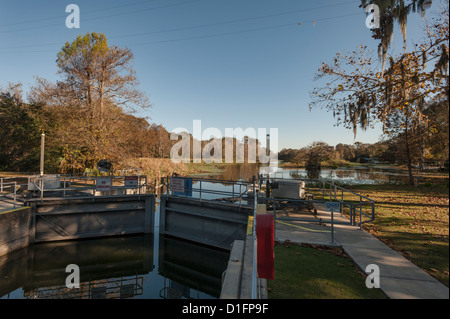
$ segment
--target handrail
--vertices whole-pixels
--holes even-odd
[[[298,182],[300,181],[305,182],[307,191],[314,190],[322,194],[324,200],[318,201],[319,200],[296,199],[289,199],[290,202],[299,202],[311,204],[316,203],[323,203],[327,201],[338,201],[341,205],[341,213],[342,215],[345,208],[349,208],[350,222],[353,225],[358,225],[362,228],[362,224],[370,222],[375,219],[375,200],[342,187],[333,183],[333,181],[330,182],[319,179],[309,180],[311,179],[286,178],[282,178],[266,176],[261,175],[260,178],[265,179],[270,182],[279,181],[289,181]],[[266,200],[276,202],[285,200],[287,199],[267,198]],[[368,207],[371,211],[369,215],[363,212],[363,209]],[[359,223],[356,223],[356,216],[359,210]],[[357,199],[347,199],[351,196],[355,196]],[[367,220],[363,220],[363,217],[367,217]]]
[[[252,299],[257,299],[258,282],[257,277],[257,224],[256,226],[257,220],[257,212],[258,196],[258,192],[254,186],[254,201],[253,222],[253,228],[252,232],[253,240],[253,247],[252,274]],[[254,182],[255,184],[255,179]]]
[[[44,193],[53,192],[59,192],[63,198],[70,198],[74,197],[73,191],[78,193],[77,198],[82,197],[116,196],[105,192],[99,195],[99,190],[96,190],[96,182],[98,178],[111,178],[112,181],[110,187],[110,191],[124,190],[126,196],[127,194],[127,190],[134,189],[138,195],[146,193],[149,188],[148,180],[146,175],[136,175],[137,179],[137,186],[127,186],[126,179],[133,176],[93,176],[71,175],[58,175],[35,175],[8,177],[0,178],[0,189],[7,184],[4,180],[15,180],[16,189],[18,185],[21,189],[27,189],[30,191],[38,191],[42,200],[44,196]],[[53,176],[55,179],[51,181],[57,183],[58,187],[46,187],[45,184],[52,179]],[[3,197],[2,190],[0,193],[0,199]],[[125,194],[118,194],[118,196],[121,196]]]
[[[4,182],[4,178],[0,178],[0,200],[4,200],[5,197],[6,199],[8,195],[13,195],[13,208],[16,208],[17,196],[17,181],[11,182]],[[9,187],[13,187],[13,191],[9,193],[4,193],[4,190]]]
[[[250,189],[256,189],[256,184],[253,182],[216,179],[194,177],[174,176],[168,176],[161,179],[163,185],[167,194],[171,193],[172,196],[187,197],[191,197],[194,192],[199,194],[199,200],[205,200],[202,194],[210,194],[223,196],[222,198],[208,199],[209,200],[231,199],[233,203],[239,201],[239,205],[242,206],[242,201],[245,195],[250,196]],[[182,194],[176,194],[176,191],[173,186],[173,179],[177,178],[186,180],[188,179],[192,181],[192,186],[184,186]],[[205,183],[222,184],[230,189],[213,189],[210,185],[204,186]],[[197,187],[193,186],[198,183]]]

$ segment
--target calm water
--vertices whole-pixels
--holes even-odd
[[[230,180],[240,180],[251,181],[253,176],[259,173],[270,173],[270,177],[285,178],[292,178],[305,179],[309,178],[316,179],[320,179],[328,181],[333,181],[344,184],[365,184],[388,183],[408,183],[408,175],[407,171],[388,166],[362,166],[334,168],[336,169],[325,168],[315,172],[309,172],[305,169],[288,169],[278,167],[277,162],[268,167],[261,167],[259,168],[255,165],[250,164],[232,165],[226,168],[222,174],[208,176],[211,178]],[[446,178],[440,177],[419,177],[419,183],[443,183],[448,182],[448,175]]]
[[[156,235],[116,237],[100,239],[39,244],[33,245],[0,258],[0,299],[92,298],[140,298],[144,299],[185,298],[208,299],[220,297],[222,274],[228,263],[229,253],[162,236]],[[67,289],[65,283],[66,277],[70,274],[65,272],[65,267],[70,264],[77,264],[80,269],[80,289]]]

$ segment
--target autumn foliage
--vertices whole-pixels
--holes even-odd
[[[367,46],[360,45],[358,49],[348,53],[337,52],[332,63],[323,63],[318,70],[316,81],[325,81],[324,85],[313,89],[311,107],[321,107],[331,111],[337,120],[337,125],[342,125],[353,130],[356,136],[358,128],[366,129],[372,128],[378,123],[382,124],[384,133],[395,135],[401,134],[404,138],[407,163],[411,171],[412,160],[410,152],[411,143],[414,132],[429,136],[437,133],[437,126],[432,123],[437,119],[430,118],[430,107],[439,102],[446,103],[448,110],[449,86],[448,72],[449,48],[449,22],[448,7],[424,30],[425,38],[410,51],[404,51],[401,55],[389,57],[387,68],[380,68]]]

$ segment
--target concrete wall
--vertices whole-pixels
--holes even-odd
[[[30,231],[31,242],[40,242],[111,236],[146,233],[150,233],[154,230],[155,195],[149,195],[133,196],[132,195],[121,197],[110,197],[79,199],[56,199],[52,200],[48,199],[42,203],[39,201],[30,201],[26,203],[31,206],[34,217]]]
[[[233,244],[230,254],[230,258],[228,264],[225,274],[221,292],[220,299],[239,299],[240,293],[242,272],[243,266],[244,252],[244,248],[245,242],[242,240],[236,240]]]
[[[0,212],[0,256],[5,255],[14,251],[25,247],[29,245],[29,231],[32,218],[30,207],[25,207],[6,211]]]
[[[170,196],[162,196],[160,210],[160,233],[166,235],[172,236],[227,250],[230,250],[231,245],[236,239],[245,239],[247,225],[248,215],[252,212],[252,208],[244,206],[240,207],[236,205],[214,201],[210,201]]]
[[[252,281],[253,259],[253,240],[252,235],[247,235],[245,240],[237,240],[233,243],[227,268],[225,272],[220,298],[221,299],[252,299]],[[257,290],[258,288],[257,297],[259,299],[268,299],[267,290],[267,280],[259,278],[257,278]]]

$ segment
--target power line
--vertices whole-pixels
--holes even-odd
[[[237,34],[253,32],[271,29],[293,26],[298,26],[300,23],[289,23],[287,24],[283,24],[270,26],[251,29],[235,31],[198,36],[182,38],[156,41],[131,44],[128,44],[131,46],[135,46],[144,45],[165,43],[182,41],[199,39],[219,37],[220,36]],[[349,14],[332,17],[318,19],[310,20],[301,23],[314,23],[318,21],[323,21],[341,18],[353,16],[357,15],[361,15],[361,13],[352,13],[354,14]]]
[[[140,13],[148,11],[152,11],[166,8],[188,4],[196,2],[203,1],[204,0],[188,0],[190,1],[186,1],[167,5],[163,5],[158,7],[154,7],[150,8],[119,13],[106,15],[95,17],[84,19],[82,20],[85,21],[89,21],[96,20],[113,17],[132,14],[136,13]],[[9,33],[13,33],[26,31],[46,28],[56,26],[60,26],[61,24],[62,23],[58,23],[54,24],[51,24],[40,26],[29,27],[21,29],[12,30],[0,31],[0,34]]]
[[[232,20],[221,22],[184,27],[155,31],[140,33],[136,33],[114,36],[109,36],[108,39],[128,38],[138,36],[150,35],[180,31],[183,31],[196,29],[207,28],[215,26],[231,24],[250,21],[254,20],[258,20],[267,18],[287,15],[296,13],[300,13],[332,7],[336,6],[340,6],[352,3],[352,4],[356,2],[354,1],[349,1],[327,5],[309,8],[289,11],[266,15],[246,18]],[[50,45],[60,45],[60,43],[49,43],[45,44],[41,44],[20,46],[8,47],[4,48],[0,48],[0,50],[5,50],[21,48],[28,48],[45,46]]]
[[[134,6],[142,4],[146,4],[150,2],[158,1],[160,0],[146,0],[144,1],[140,1],[121,5],[103,8],[102,9],[92,10],[85,12],[83,10],[83,15],[86,14],[90,14],[98,12],[103,12],[107,10],[111,10],[119,8],[126,7]],[[62,19],[61,15],[58,16],[40,19],[22,21],[20,22],[11,23],[0,25],[0,29],[2,27],[6,27],[24,24],[56,20],[60,20]]]
[[[292,23],[275,25],[257,28],[227,32],[196,36],[190,37],[181,38],[164,40],[156,41],[145,42],[130,44],[127,46],[137,46],[155,44],[167,43],[184,41],[209,38],[213,38],[222,36],[238,34],[254,32],[272,29],[287,27],[298,27],[299,23],[298,22]],[[362,13],[352,13],[348,14],[330,17],[324,18],[313,19],[301,22],[301,24],[316,23],[320,21],[324,21],[342,18],[359,15]],[[40,50],[30,51],[12,51],[4,52],[0,51],[0,53],[36,53],[55,52],[52,50]],[[127,44],[123,44],[121,45],[126,46]]]
[[[329,7],[338,6],[351,3],[355,3],[355,1],[348,1],[346,2],[329,5],[310,8],[290,11],[260,16],[231,20],[227,21],[201,25],[186,27],[177,28],[159,31],[155,31],[142,33],[138,34],[131,34],[109,37],[112,38],[118,38],[136,36],[148,35],[155,34],[189,30],[215,26],[222,25],[244,22],[272,17],[287,15],[296,13],[300,13],[310,11],[327,8]]]

